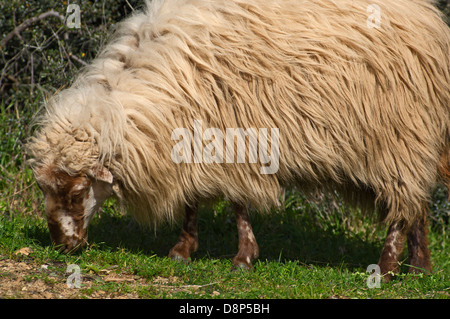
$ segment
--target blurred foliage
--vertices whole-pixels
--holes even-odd
[[[70,28],[59,18],[52,16],[35,22],[9,40],[1,50],[0,63],[0,94],[2,95],[3,105],[13,104],[15,108],[27,108],[37,91],[51,92],[66,85],[78,69],[95,57],[106,38],[107,31],[112,29],[117,21],[121,20],[132,12],[132,8],[139,9],[142,5],[142,1],[133,0],[113,1],[104,1],[72,1],[80,7],[81,28]],[[49,11],[54,10],[67,19],[72,11],[67,12],[70,1],[52,0],[43,1],[23,0],[0,0],[0,39],[4,39],[8,33],[27,20]]]

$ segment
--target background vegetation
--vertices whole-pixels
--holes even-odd
[[[81,7],[81,28],[68,28],[64,22],[69,1],[0,0],[0,254],[0,297],[110,297],[233,298],[343,298],[348,297],[449,298],[450,277],[448,228],[450,207],[445,189],[437,187],[430,205],[430,244],[435,272],[432,276],[410,281],[404,280],[409,265],[403,264],[404,273],[380,289],[367,289],[365,268],[369,265],[377,262],[385,233],[384,225],[378,225],[373,217],[366,216],[325,195],[315,200],[308,200],[301,194],[293,191],[286,194],[284,208],[270,216],[253,215],[254,231],[260,245],[261,254],[253,272],[230,272],[232,255],[237,251],[237,236],[234,219],[228,203],[223,200],[212,207],[203,207],[200,219],[200,249],[193,257],[196,261],[187,265],[175,263],[164,257],[176,241],[181,225],[164,225],[155,230],[143,229],[126,216],[110,200],[105,204],[104,211],[94,219],[90,228],[90,246],[78,255],[66,256],[55,252],[51,245],[43,211],[42,195],[25,163],[22,147],[26,139],[33,132],[32,120],[42,107],[44,98],[69,85],[76,72],[94,58],[107,39],[107,35],[119,21],[142,6],[141,0],[108,1],[74,1]],[[59,291],[58,283],[65,283],[67,264],[79,264],[83,274],[83,288],[69,294]],[[42,283],[44,293],[28,294],[23,289],[26,285]],[[449,21],[450,5],[448,0],[439,0],[438,5]],[[21,266],[13,263],[26,263],[26,276],[1,265],[12,263],[17,271]],[[17,289],[8,288],[14,280],[21,283]],[[49,11],[51,15],[41,16]]]

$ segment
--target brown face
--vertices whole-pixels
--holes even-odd
[[[49,167],[42,167],[36,170],[36,179],[45,196],[45,206],[48,224],[52,241],[57,248],[64,252],[73,252],[87,243],[87,227],[91,219],[106,198],[111,195],[111,184],[97,180],[83,174],[76,176],[72,176],[62,171]]]

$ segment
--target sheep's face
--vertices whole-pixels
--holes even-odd
[[[52,241],[54,245],[64,252],[73,252],[87,243],[87,228],[90,221],[105,199],[109,197],[112,193],[112,176],[108,176],[107,180],[102,180],[83,174],[72,176],[62,171],[48,167],[43,167],[36,170],[36,179],[44,194],[46,215]]]

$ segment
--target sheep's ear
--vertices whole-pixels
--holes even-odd
[[[112,184],[113,182],[113,176],[111,172],[105,167],[102,165],[97,165],[89,171],[90,175],[97,180],[105,182],[109,184]]]

